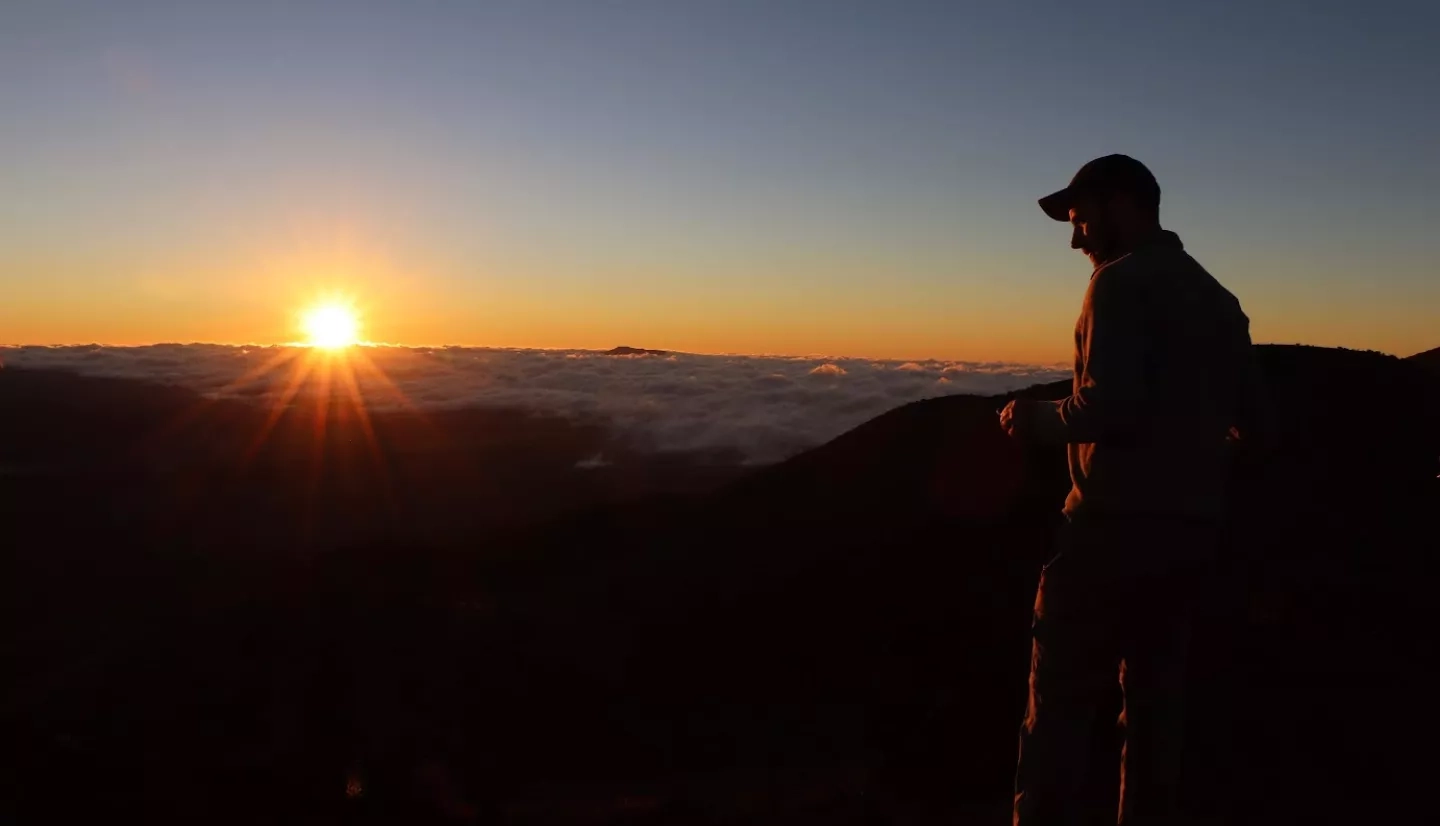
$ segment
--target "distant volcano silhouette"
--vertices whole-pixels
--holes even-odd
[[[643,355],[666,356],[671,355],[668,351],[638,348],[623,346],[618,346],[604,353],[605,355],[616,356]]]

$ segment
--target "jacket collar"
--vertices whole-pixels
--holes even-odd
[[[1138,252],[1151,249],[1161,249],[1184,250],[1184,245],[1178,234],[1172,231],[1160,229],[1135,244],[1130,250],[1097,266],[1092,274],[1097,273],[1101,270]]]

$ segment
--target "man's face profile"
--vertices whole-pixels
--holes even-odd
[[[1112,227],[1106,212],[1097,201],[1087,199],[1078,202],[1069,211],[1070,222],[1072,226],[1071,248],[1080,250],[1086,254],[1097,268],[1105,261],[1113,240]]]

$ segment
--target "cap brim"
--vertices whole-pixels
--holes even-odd
[[[1070,218],[1069,212],[1073,204],[1074,198],[1072,190],[1068,187],[1038,200],[1039,205],[1046,215],[1055,221],[1068,222]]]

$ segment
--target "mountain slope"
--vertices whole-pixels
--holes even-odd
[[[715,818],[743,784],[801,766],[827,777],[831,795],[863,788],[866,805],[1005,801],[1023,697],[1030,604],[1067,482],[1059,451],[1019,452],[994,426],[999,399],[948,397],[900,407],[819,448],[700,496],[597,505],[536,527],[484,531],[466,553],[389,533],[331,552],[267,553],[233,517],[244,510],[205,510],[180,530],[135,527],[109,475],[80,487],[34,476],[5,478],[6,525],[41,526],[7,549],[7,602],[25,621],[23,638],[0,722],[22,768],[2,795],[20,813],[145,814],[147,821],[261,822],[278,810],[333,814],[347,765],[364,769],[369,803],[413,820],[405,773],[418,762],[444,761],[473,800],[557,799],[581,789],[691,801]],[[1440,430],[1435,379],[1411,363],[1373,353],[1265,346],[1260,349],[1283,435],[1267,463],[1247,463],[1238,479],[1235,536],[1197,640],[1187,794],[1193,807],[1241,822],[1362,822],[1404,809],[1403,789],[1427,789],[1409,745],[1430,737],[1424,719],[1377,723],[1373,711],[1407,704],[1427,635]],[[75,437],[73,456],[105,453],[127,471],[124,404],[112,401],[99,415],[75,404],[46,414]],[[485,475],[468,463],[504,454],[474,452],[434,479],[440,512],[469,506],[464,487]],[[540,450],[566,444],[557,467],[594,447],[554,422],[528,440]],[[1105,809],[1111,772],[1097,771],[1097,807]],[[30,438],[7,444],[6,458],[33,456]],[[249,480],[267,485],[289,474],[282,450],[274,474]],[[94,778],[85,797],[64,794],[76,777]],[[1052,399],[1067,390],[1055,384],[1027,392]],[[132,418],[143,432],[165,408]],[[698,790],[688,777],[726,778]],[[206,477],[178,474],[181,490]]]
[[[1440,372],[1440,346],[1433,349],[1410,356],[1407,360],[1434,371]]]

